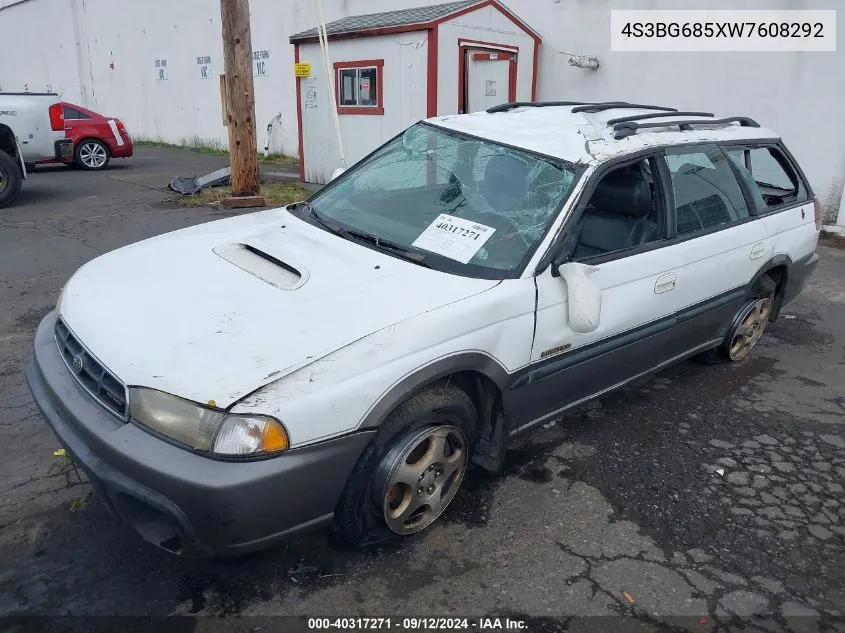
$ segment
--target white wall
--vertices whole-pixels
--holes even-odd
[[[615,99],[672,105],[682,109],[713,111],[725,115],[748,115],[778,132],[804,169],[820,199],[833,214],[839,206],[845,169],[845,120],[842,105],[845,101],[845,21],[840,10],[837,31],[839,52],[778,53],[740,53],[610,52],[610,9],[737,9],[741,5],[734,0],[526,0],[512,0],[507,4],[543,35],[537,99],[606,100]],[[741,9],[842,9],[840,0],[743,0]],[[595,72],[570,67],[560,51],[598,56],[602,66]]]
[[[11,92],[29,91],[34,92],[50,92],[54,91],[78,102],[82,100],[82,90],[76,52],[71,2],[56,2],[49,11],[42,0],[0,0],[0,35],[3,41],[3,56],[0,60],[0,91]],[[45,42],[45,26],[50,29],[50,45]]]
[[[397,134],[410,123],[426,117],[427,33],[423,31],[363,38],[339,40],[330,45],[331,62],[378,59],[383,59],[384,115],[340,114],[341,137],[348,166],[352,164],[373,150],[379,144]],[[326,78],[319,44],[300,44],[300,61],[311,63],[312,78],[303,81],[303,129],[305,161],[305,177],[308,182],[327,183],[333,170],[341,165],[331,109],[334,105]],[[305,85],[311,80],[317,91],[316,107],[305,107]]]
[[[457,113],[458,103],[458,76],[459,60],[458,39],[462,38],[514,46],[520,48],[517,60],[517,84],[516,99],[527,101],[531,99],[531,78],[533,70],[533,50],[534,40],[500,12],[490,7],[485,8],[459,16],[440,25],[438,36],[438,115]]]
[[[671,104],[681,108],[710,109],[722,114],[747,114],[781,133],[806,170],[820,198],[833,213],[839,208],[845,165],[845,116],[841,115],[845,97],[845,28],[839,19],[839,53],[610,53],[610,8],[697,9],[735,9],[736,0],[504,0],[508,7],[538,31],[544,40],[540,50],[538,98],[583,100],[612,98]],[[175,142],[191,134],[213,137],[225,144],[227,135],[221,121],[217,81],[196,79],[195,56],[211,54],[219,72],[222,67],[218,0],[30,0],[5,6],[13,0],[0,0],[0,26],[6,51],[22,51],[13,64],[0,63],[0,85],[5,90],[21,90],[25,83],[40,90],[49,83],[79,101],[89,49],[91,61],[88,79],[94,107],[123,118],[133,133]],[[256,79],[257,119],[261,144],[267,120],[280,111],[283,116],[283,131],[275,136],[272,150],[296,154],[297,140],[293,51],[287,36],[315,25],[313,0],[251,0],[253,48],[272,51],[271,76]],[[431,0],[322,0],[327,21],[341,16],[418,6]],[[839,9],[840,0],[744,0],[742,8]],[[570,67],[560,51],[599,56],[602,66],[596,73]],[[83,64],[76,64],[73,21],[70,8],[76,1],[84,27],[76,30],[86,39]],[[167,54],[171,78],[162,86],[154,80],[154,59]],[[116,69],[107,68],[113,54]]]

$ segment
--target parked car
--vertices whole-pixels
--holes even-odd
[[[39,163],[48,163],[61,162],[87,170],[101,170],[107,168],[112,158],[127,158],[133,155],[134,145],[124,123],[118,118],[104,116],[81,106],[67,102],[60,102],[65,131],[73,144],[73,152],[69,158],[51,158],[35,161]]]
[[[72,157],[72,142],[65,137],[64,125],[60,117],[62,109],[57,102],[58,95],[54,93],[0,93],[0,208],[10,206],[16,199],[27,176],[26,164],[42,160],[66,160]]]
[[[54,311],[39,324],[27,376],[35,400],[60,441],[84,468],[102,499],[144,538],[172,552],[189,555],[232,554],[261,548],[305,529],[331,524],[341,544],[364,545],[420,531],[433,523],[455,497],[471,461],[494,472],[500,468],[510,438],[561,415],[572,407],[694,355],[741,363],[816,266],[821,209],[803,172],[775,133],[744,117],[721,119],[654,106],[621,104],[525,103],[500,106],[480,113],[432,118],[411,126],[302,203],[195,226],[119,249],[87,263],[66,282]]]

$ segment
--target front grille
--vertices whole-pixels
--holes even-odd
[[[104,407],[122,419],[126,420],[127,410],[126,387],[112,374],[89,352],[69,329],[60,318],[56,323],[55,334],[59,350],[71,372],[88,392]]]

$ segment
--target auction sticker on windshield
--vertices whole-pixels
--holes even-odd
[[[447,214],[440,214],[419,236],[411,245],[458,261],[467,264],[492,235],[496,229],[479,223]]]

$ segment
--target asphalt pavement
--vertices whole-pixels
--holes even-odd
[[[217,630],[225,616],[335,615],[342,616],[481,616],[501,613],[526,622],[526,631],[686,628],[695,631],[845,631],[845,250],[820,246],[821,263],[803,294],[787,307],[745,364],[709,366],[688,362],[594,402],[537,431],[509,451],[506,472],[498,478],[473,471],[455,502],[433,528],[418,536],[370,550],[344,552],[319,532],[239,560],[187,561],[147,545],[105,512],[83,479],[54,452],[59,446],[32,401],[22,373],[37,322],[51,309],[61,286],[77,267],[103,252],[161,233],[234,214],[207,208],[181,208],[164,186],[175,175],[203,174],[225,164],[225,159],[164,148],[139,148],[137,156],[99,174],[56,168],[38,170],[26,184],[16,206],[0,212],[0,496],[0,615],[77,616],[215,615],[190,621],[191,630]],[[280,620],[266,619],[249,630],[284,630]]]

